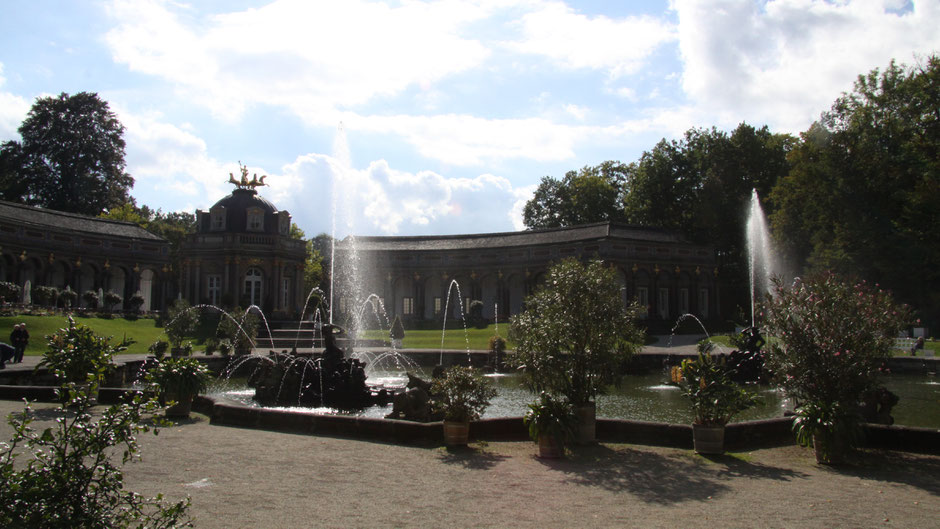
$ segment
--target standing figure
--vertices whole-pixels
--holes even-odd
[[[19,345],[16,349],[16,357],[15,359],[16,363],[20,363],[23,361],[23,357],[29,341],[29,334],[27,330],[25,322],[20,323],[21,335],[21,339]]]

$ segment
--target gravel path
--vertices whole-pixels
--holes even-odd
[[[143,460],[126,467],[126,486],[148,496],[162,491],[170,500],[191,496],[191,512],[198,528],[421,527],[644,527],[770,527],[937,527],[940,519],[940,457],[893,452],[866,452],[852,465],[833,469],[814,465],[812,451],[790,446],[705,459],[687,450],[643,446],[602,444],[577,450],[568,460],[539,461],[534,443],[492,442],[457,451],[213,426],[201,415],[191,421],[141,438]],[[56,415],[52,404],[36,404],[37,415],[45,421]],[[22,408],[20,402],[0,401],[1,416]],[[0,439],[10,439],[10,426],[0,425]]]

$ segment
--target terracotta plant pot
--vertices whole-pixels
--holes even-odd
[[[538,439],[539,451],[539,458],[552,459],[562,458],[564,454],[563,448],[553,436],[547,435],[539,435]]]
[[[461,422],[443,421],[443,428],[445,445],[450,446],[467,446],[469,435],[469,423],[465,422]]]
[[[575,442],[580,445],[593,444],[596,440],[596,403],[591,402],[586,405],[575,407],[574,412],[578,420]]]
[[[165,397],[165,401],[175,401],[174,405],[168,407],[165,413],[167,417],[182,418],[187,418],[190,416],[192,404],[194,396],[190,394],[189,395],[175,396],[168,395]]]
[[[844,462],[845,443],[837,441],[831,441],[831,446],[827,446],[823,436],[814,433],[813,438],[814,453],[817,464],[828,465],[837,465]]]
[[[701,454],[715,454],[719,455],[724,453],[724,440],[725,426],[710,426],[697,424],[693,424],[693,436],[694,452]]]

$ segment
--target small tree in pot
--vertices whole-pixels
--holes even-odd
[[[530,438],[539,445],[539,457],[546,458],[559,458],[563,456],[565,447],[574,440],[578,423],[578,419],[571,405],[565,397],[557,398],[546,392],[542,392],[536,401],[528,405],[528,410],[523,418],[523,422],[527,427]]]
[[[122,296],[110,290],[104,294],[104,300],[106,308],[109,312],[113,312],[114,306],[120,304],[123,300]]]
[[[510,337],[516,344],[515,353],[509,357],[509,363],[523,371],[525,384],[536,393],[546,391],[554,395],[565,395],[581,418],[577,441],[583,444],[595,440],[595,397],[610,385],[618,382],[625,362],[643,342],[643,334],[634,321],[639,309],[635,304],[625,307],[615,270],[596,260],[586,265],[570,257],[552,266],[541,286],[525,300],[526,310],[511,319]]]
[[[697,358],[684,360],[681,365],[681,378],[678,383],[684,394],[689,400],[693,414],[693,438],[695,451],[704,454],[724,454],[724,434],[725,426],[733,416],[751,407],[759,401],[758,397],[747,392],[743,387],[732,380],[731,373],[722,360],[718,360],[709,355],[711,344],[704,341]]]
[[[188,302],[184,299],[177,299],[168,311],[164,328],[165,332],[172,347],[171,354],[178,356],[182,353],[182,344],[186,336],[194,331],[199,321],[199,314],[191,308]]]
[[[193,398],[204,390],[212,378],[206,366],[194,358],[186,357],[165,359],[148,370],[146,377],[147,382],[153,385],[160,393],[163,405],[170,404],[166,412],[168,417],[189,417]]]
[[[479,419],[492,398],[496,397],[496,389],[476,370],[470,367],[455,366],[446,370],[445,375],[434,380],[431,389],[434,399],[432,406],[435,412],[442,413],[444,417],[444,425],[445,443],[449,445],[467,445],[470,421]]]
[[[75,384],[87,387],[86,393],[92,398],[96,397],[98,388],[106,375],[112,368],[111,361],[114,354],[124,349],[123,347],[110,345],[110,338],[97,335],[91,328],[76,323],[69,316],[69,326],[58,330],[55,334],[48,336],[48,348],[37,367],[44,367],[52,371],[61,382],[68,384]]]

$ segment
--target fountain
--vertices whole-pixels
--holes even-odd
[[[751,327],[756,326],[756,300],[764,294],[771,292],[772,278],[781,274],[780,265],[773,252],[772,241],[767,224],[766,218],[762,209],[757,191],[753,188],[751,196],[746,225],[747,248],[748,253],[749,288],[751,315]]]

